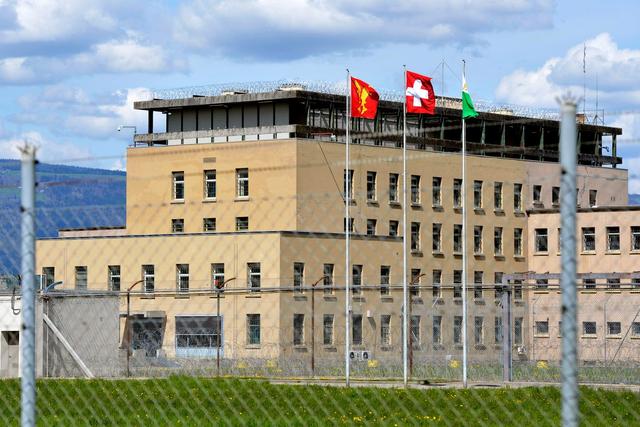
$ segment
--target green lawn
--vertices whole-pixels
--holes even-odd
[[[303,426],[326,425],[383,425],[394,426],[436,424],[449,425],[560,425],[560,391],[552,387],[509,389],[444,389],[412,390],[356,387],[352,388],[290,385],[273,385],[263,381],[234,379],[202,379],[186,377],[171,377],[163,379],[137,380],[45,380],[38,382],[38,420],[40,425],[226,425],[296,425]],[[582,422],[586,425],[640,425],[640,395],[630,392],[617,392],[582,388],[581,393]],[[0,425],[19,425],[19,381],[0,381]]]

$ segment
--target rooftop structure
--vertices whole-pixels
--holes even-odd
[[[168,145],[266,139],[297,138],[343,141],[345,132],[345,96],[338,86],[313,86],[311,91],[306,84],[282,84],[267,92],[255,92],[247,89],[191,88],[167,94],[168,98],[136,102],[133,108],[149,111],[147,134],[138,134],[133,138],[136,145]],[[555,162],[558,161],[559,123],[555,115],[545,112],[534,114],[511,107],[492,107],[480,104],[480,116],[474,120],[467,120],[467,147],[470,154]],[[436,115],[432,116],[407,114],[408,146],[419,150],[456,152],[461,150],[461,99],[438,97]],[[383,93],[376,120],[352,119],[352,143],[399,147],[402,139],[402,104],[396,94],[385,97]],[[617,136],[623,134],[620,128],[591,124],[578,123],[579,164],[597,166],[610,165],[615,167],[623,161],[617,154]],[[166,132],[154,133],[153,112],[163,113],[166,117]],[[603,137],[611,137],[611,148],[603,148]],[[170,95],[192,95],[179,98]],[[262,90],[267,85],[263,84],[257,88]]]

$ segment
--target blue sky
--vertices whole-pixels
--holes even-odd
[[[296,79],[336,82],[344,79],[346,67],[379,89],[398,89],[402,83],[402,63],[416,71],[432,75],[438,94],[444,82],[444,95],[458,96],[461,59],[466,58],[469,87],[473,97],[499,104],[508,103],[537,108],[556,108],[555,96],[568,90],[582,95],[582,45],[587,45],[587,109],[594,109],[597,75],[599,107],[604,109],[606,124],[624,127],[620,151],[631,174],[630,192],[640,193],[640,31],[636,26],[640,3],[619,0],[606,2],[534,0],[443,1],[323,0],[299,0],[225,1],[206,0],[129,2],[124,0],[94,1],[0,0],[0,153],[0,157],[15,157],[14,146],[26,139],[39,145],[42,160],[121,169],[124,165],[124,149],[131,139],[130,133],[115,131],[119,124],[133,124],[144,130],[145,116],[132,110],[132,101],[148,98],[152,89],[259,80]],[[439,66],[443,59],[447,63],[443,83]]]

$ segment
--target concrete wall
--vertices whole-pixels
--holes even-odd
[[[119,346],[119,299],[117,295],[92,296],[80,295],[56,296],[54,292],[48,298],[40,299],[39,303],[42,304],[42,312],[51,320],[88,368],[96,377],[110,377],[123,375],[123,366]],[[41,345],[38,346],[42,353],[43,370],[42,375],[49,377],[83,377],[84,375],[78,364],[56,336],[47,325],[43,324]]]

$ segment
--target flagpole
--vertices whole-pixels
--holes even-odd
[[[403,145],[402,149],[403,159],[403,203],[402,205],[403,211],[403,295],[402,314],[403,346],[403,382],[406,388],[408,381],[408,325],[409,321],[408,316],[407,265],[407,170],[406,147],[406,94],[403,97]],[[406,93],[407,83],[406,65],[403,65],[404,81],[404,90]]]
[[[462,187],[461,191],[462,203],[462,289],[462,307],[463,311],[462,316],[463,363],[463,388],[467,387],[468,348],[467,325],[467,237],[466,196],[466,188],[467,184],[466,177],[466,123],[463,113],[462,118]],[[465,81],[466,65],[465,60],[462,60],[463,64],[463,82]]]
[[[349,148],[349,136],[351,114],[350,110],[351,92],[351,81],[349,68],[347,71],[346,117],[345,161],[345,226],[345,319],[345,386],[350,387],[350,305],[350,276],[349,272],[350,260],[350,198],[352,197],[350,193]]]

